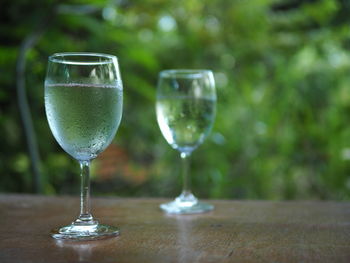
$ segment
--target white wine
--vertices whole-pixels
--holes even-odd
[[[45,103],[47,118],[51,129],[56,140],[65,151],[76,159],[81,161],[93,159],[109,145],[114,137],[120,123],[122,114],[122,90],[121,86],[115,85],[74,84],[73,84],[45,84]]]
[[[160,208],[166,212],[172,214],[187,214],[200,213],[212,210],[214,206],[199,201],[191,192],[190,185],[190,181],[188,176],[189,158],[191,154],[204,140],[208,135],[212,127],[214,121],[216,110],[216,94],[213,73],[209,70],[171,69],[173,70],[165,70],[160,72],[157,87],[156,113],[159,126],[162,133],[168,143],[175,149],[179,151],[182,163],[183,189],[181,194],[174,201],[161,204]]]
[[[197,98],[189,96],[179,96],[175,97],[158,97],[156,104],[157,119],[162,133],[165,138],[170,145],[181,152],[190,153],[201,144],[210,131],[214,120],[216,100],[209,98]]]

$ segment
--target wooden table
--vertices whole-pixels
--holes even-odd
[[[79,198],[67,197],[51,197],[24,195],[0,195],[0,262],[30,263],[89,262],[99,263],[112,262],[154,263],[159,262],[302,262],[350,262],[350,202],[313,202],[227,201],[210,201],[217,207],[213,212],[195,215],[166,215],[158,209],[158,205],[165,200],[155,199],[139,199],[99,198],[93,199],[93,213],[101,222],[119,226],[121,230],[121,236],[104,240],[79,242],[54,240],[48,234],[51,228],[68,223],[76,216],[79,205]]]

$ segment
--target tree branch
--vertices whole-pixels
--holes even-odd
[[[19,52],[16,63],[16,84],[18,104],[21,118],[27,143],[31,164],[33,175],[33,191],[37,193],[42,192],[42,186],[41,163],[36,136],[34,129],[26,92],[25,81],[26,59],[27,52],[36,44],[48,27],[49,23],[53,18],[52,12],[50,12],[50,15],[46,16],[36,27],[32,32],[30,32],[20,45]]]

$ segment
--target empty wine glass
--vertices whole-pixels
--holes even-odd
[[[68,226],[55,229],[51,232],[52,237],[58,239],[89,240],[118,235],[119,231],[116,227],[101,224],[95,220],[90,212],[90,192],[89,169],[90,161],[98,156],[111,142],[115,135],[120,123],[122,114],[122,85],[117,58],[111,55],[92,53],[58,53],[49,57],[45,86],[45,105],[48,122],[51,130],[56,140],[63,149],[80,163],[81,173],[81,193],[80,214],[78,218]]]
[[[209,211],[213,209],[213,205],[208,204],[201,202],[191,193],[190,186],[190,181],[188,177],[188,160],[192,152],[202,143],[209,133],[212,127],[215,116],[216,106],[216,94],[213,73],[209,70],[167,70],[160,72],[158,81],[156,107],[157,120],[161,131],[167,142],[175,149],[179,151],[182,162],[183,184],[183,190],[179,197],[169,203],[161,204],[159,207],[168,213],[182,214],[199,213]]]

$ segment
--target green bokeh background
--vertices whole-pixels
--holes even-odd
[[[35,188],[16,92],[16,61],[21,43],[45,24],[47,29],[26,55],[26,89],[38,144],[42,185],[40,192],[44,194],[74,194],[79,192],[79,166],[56,143],[49,129],[44,111],[43,84],[48,57],[51,53],[66,51],[84,51],[108,53],[118,56],[124,85],[124,109],[122,123],[111,148],[93,162],[92,191],[97,195],[175,197],[181,190],[179,155],[164,141],[156,122],[154,104],[158,72],[163,69],[176,68],[206,68],[214,70],[218,96],[217,118],[212,133],[192,155],[191,172],[194,193],[202,198],[251,199],[317,199],[350,200],[350,18],[350,2],[346,0],[285,1],[279,0],[153,0],[131,1],[74,0],[64,1],[42,0],[2,0],[0,4],[0,126],[1,145],[0,158],[0,192],[33,192]]]

